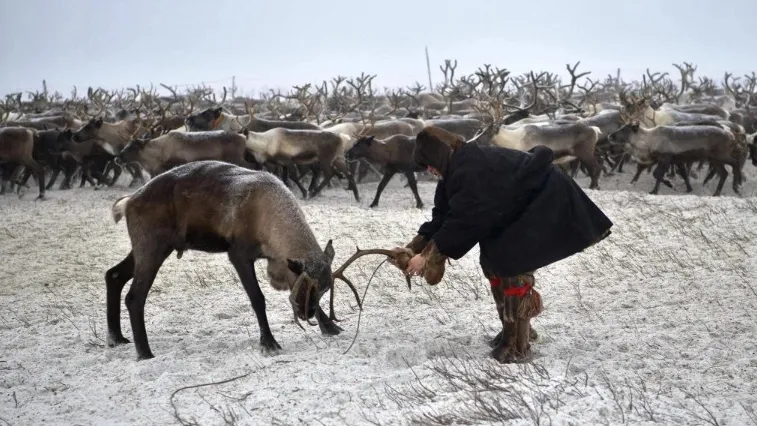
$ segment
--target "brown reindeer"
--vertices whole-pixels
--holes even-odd
[[[84,142],[77,143],[73,141],[73,133],[70,128],[60,132],[59,136],[64,154],[70,155],[75,161],[81,165],[82,177],[80,187],[84,186],[86,182],[90,183],[93,187],[98,188],[108,183],[108,179],[106,175],[107,171],[106,165],[110,163],[115,157],[105,150],[95,139],[91,139]],[[117,180],[121,172],[120,168],[114,170],[114,177],[111,184]],[[64,181],[67,187],[71,182]],[[98,181],[94,182],[93,176]]]
[[[284,128],[296,130],[316,130],[320,128],[316,125],[311,123],[299,121],[274,121],[255,118],[251,110],[248,109],[248,114],[242,115],[234,115],[224,112],[222,107],[210,107],[196,114],[188,116],[185,121],[188,130],[193,131],[228,130],[229,131],[239,131],[246,127],[249,131],[258,132],[264,132],[276,128]]]
[[[144,307],[148,293],[159,270],[166,258],[176,250],[179,260],[186,249],[212,253],[225,253],[236,270],[250,301],[259,325],[261,351],[274,352],[282,348],[272,334],[267,320],[265,299],[259,285],[254,266],[255,261],[262,258],[268,261],[267,272],[271,285],[277,290],[290,291],[290,300],[297,322],[315,317],[323,335],[337,335],[341,330],[319,306],[320,299],[333,285],[334,277],[345,280],[342,267],[333,275],[331,267],[334,256],[331,240],[321,249],[295,197],[283,183],[270,173],[252,170],[219,161],[199,161],[179,166],[154,178],[132,194],[120,198],[113,203],[112,214],[116,222],[125,217],[132,248],[126,258],[106,272],[108,343],[110,347],[130,342],[122,335],[120,323],[120,300],[124,284],[134,278],[124,301],[128,310],[138,359],[153,358],[145,330]]]
[[[124,120],[114,123],[108,123],[104,122],[103,117],[90,119],[81,129],[73,133],[73,141],[79,143],[95,140],[104,150],[114,156],[121,152],[128,143],[135,138],[138,132],[143,129],[140,119]],[[138,180],[143,181],[143,179],[139,169],[128,164],[126,167],[133,179],[129,186],[134,186]],[[114,179],[109,184],[114,185],[121,172],[116,172]]]
[[[381,164],[384,168],[384,173],[379,183],[375,197],[370,207],[378,207],[380,196],[388,183],[397,172],[405,175],[416,201],[416,208],[423,209],[423,203],[418,193],[416,177],[414,173],[424,170],[413,162],[413,152],[415,148],[415,138],[403,135],[396,135],[383,140],[377,139],[373,136],[361,137],[346,154],[347,160],[366,159]]]
[[[308,193],[300,186],[304,198],[317,196],[337,172],[347,177],[356,201],[360,201],[358,190],[352,174],[347,167],[344,155],[344,145],[348,136],[323,130],[293,130],[282,128],[275,128],[261,133],[254,132],[244,129],[240,131],[247,139],[247,147],[254,155],[257,162],[262,164],[270,162],[292,167],[296,164],[307,165],[319,165],[320,170],[323,174],[323,181],[317,186],[317,175],[313,176]]]
[[[186,128],[192,132],[217,130],[240,131],[244,128],[251,132],[262,133],[277,128],[282,128],[294,130],[320,130],[319,126],[308,122],[296,121],[267,120],[256,118],[251,107],[247,104],[247,115],[232,115],[224,112],[222,107],[214,107],[208,108],[196,114],[188,116],[185,121]],[[281,171],[283,181],[286,185],[290,176],[303,193],[303,197],[307,195],[296,172],[296,165],[289,166],[283,165]],[[313,173],[313,179],[317,181],[318,171],[317,165],[308,167]]]
[[[257,164],[249,163],[245,160],[246,146],[246,137],[238,133],[226,131],[187,132],[171,132],[152,139],[133,139],[116,157],[116,163],[120,164],[137,162],[153,177],[173,167],[193,161],[206,160],[217,160],[252,169],[261,169]]]
[[[658,126],[648,129],[643,128],[639,122],[633,122],[622,127],[608,136],[609,143],[623,145],[640,164],[658,164],[654,174],[657,181],[652,193],[656,194],[667,170],[672,165],[678,167],[685,162],[700,159],[710,162],[720,176],[718,184],[713,196],[719,196],[728,174],[725,165],[731,166],[733,171],[733,191],[738,194],[741,181],[741,166],[745,157],[746,146],[738,142],[735,135],[725,128],[708,125],[674,126]],[[688,182],[687,189],[691,189]]]
[[[43,166],[33,159],[33,154],[35,146],[38,142],[39,136],[37,130],[18,127],[6,127],[0,129],[0,162],[5,161],[23,166],[31,170],[34,174],[39,186],[39,194],[37,200],[45,199],[45,171]],[[20,182],[17,190],[20,194],[21,186]]]

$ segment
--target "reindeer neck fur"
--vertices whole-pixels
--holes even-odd
[[[496,133],[491,139],[491,143],[496,146],[523,151],[528,151],[525,147],[525,140],[527,125],[512,127],[501,126]]]
[[[243,115],[234,115],[222,112],[218,122],[213,130],[239,131],[250,123],[252,119],[251,115],[247,114]]]
[[[294,196],[279,179],[269,174],[258,178],[268,180],[269,189],[266,195],[256,200],[260,206],[265,206],[264,226],[255,231],[258,237],[263,258],[268,259],[267,269],[271,285],[278,290],[291,290],[296,278],[287,266],[287,259],[301,260],[305,265],[326,262],[325,255],[299,206],[298,202]],[[227,207],[235,213],[240,206],[238,202]]]
[[[353,134],[358,133],[363,130],[364,126],[360,123],[345,122],[343,123],[337,124],[333,126],[325,128],[324,130],[336,133],[342,133],[348,135],[348,136]]]
[[[251,151],[255,158],[259,163],[263,163],[269,160],[269,158],[275,154],[279,143],[281,142],[277,136],[281,136],[279,129],[274,129],[264,132],[255,132],[249,131],[246,138],[246,148]]]
[[[390,145],[385,141],[387,140],[374,139],[371,143],[368,150],[366,155],[367,159],[384,164],[386,164],[390,162],[392,156],[390,150]]]
[[[105,142],[115,145],[121,148],[126,145],[129,141],[133,139],[135,135],[141,127],[141,124],[136,120],[123,120],[116,123],[109,123],[103,122],[98,132],[98,137]]]
[[[161,165],[161,161],[164,157],[164,152],[166,151],[170,136],[167,134],[154,139],[149,140],[144,147],[139,151],[138,158],[139,163],[151,176],[155,176],[157,171]]]
[[[92,149],[93,144],[100,141],[94,139],[81,142],[75,142],[69,138],[63,143],[64,149],[76,155],[80,156],[89,153]]]
[[[647,104],[642,110],[640,120],[641,127],[648,129],[658,126],[669,125],[675,123],[674,115],[676,115],[677,111],[671,110],[656,110]]]

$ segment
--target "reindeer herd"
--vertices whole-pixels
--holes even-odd
[[[25,188],[33,176],[42,199],[62,174],[59,190],[72,188],[74,179],[97,188],[115,185],[125,169],[134,187],[176,166],[200,160],[217,160],[256,170],[265,169],[279,176],[286,185],[295,185],[305,198],[315,197],[336,178],[345,179],[357,202],[360,198],[358,186],[370,173],[381,177],[371,207],[377,206],[383,190],[394,175],[404,176],[420,209],[424,205],[417,191],[417,179],[424,173],[412,161],[415,135],[426,126],[436,126],[461,135],[471,143],[495,145],[525,151],[542,144],[555,151],[555,162],[574,178],[580,172],[590,177],[590,189],[598,189],[602,175],[622,172],[624,163],[631,161],[638,167],[633,183],[644,170],[652,171],[657,183],[651,193],[657,193],[661,183],[673,187],[668,179],[678,174],[691,192],[690,180],[705,165],[709,167],[704,184],[716,175],[720,177],[714,195],[720,194],[730,171],[736,194],[743,180],[742,171],[749,156],[757,167],[754,138],[757,127],[756,74],[735,77],[726,72],[722,85],[707,77],[695,77],[696,67],[688,63],[674,65],[681,77],[647,71],[640,81],[626,82],[618,75],[592,81],[589,72],[576,72],[580,63],[565,65],[571,79],[564,83],[554,72],[531,72],[516,77],[507,70],[485,65],[470,75],[455,77],[457,62],[448,60],[440,67],[445,80],[431,91],[420,85],[379,93],[373,86],[374,75],[363,74],[355,78],[338,77],[320,85],[295,86],[288,94],[271,91],[256,98],[237,96],[237,87],[224,88],[220,100],[212,89],[201,86],[180,94],[176,88],[160,85],[171,94],[159,95],[157,89],[138,87],[120,91],[88,88],[86,97],[78,96],[75,88],[69,98],[48,91],[44,81],[42,92],[9,94],[0,105],[0,159],[1,193]],[[308,189],[301,181],[309,175]]]
[[[162,85],[171,95],[160,97],[154,87],[111,91],[89,88],[86,98],[79,98],[75,89],[68,99],[49,93],[43,81],[43,92],[7,95],[1,105],[0,166],[3,193],[28,187],[28,179],[35,178],[41,199],[63,174],[59,190],[72,188],[75,177],[96,189],[117,184],[124,170],[132,178],[129,187],[141,186],[136,192],[116,200],[111,211],[115,222],[126,216],[132,248],[125,258],[106,272],[108,345],[129,343],[120,330],[120,299],[125,283],[134,279],[124,302],[129,311],[135,346],[140,359],[153,358],[144,324],[144,303],[161,264],[175,251],[179,259],[187,249],[227,254],[247,293],[259,324],[261,349],[275,352],[281,348],[268,327],[264,299],[252,264],[258,259],[268,259],[267,274],[274,289],[289,290],[295,321],[316,319],[324,335],[340,334],[333,311],[333,280],[342,278],[362,305],[356,289],[343,273],[354,260],[367,254],[398,255],[383,249],[360,250],[332,273],[334,250],[330,241],[321,249],[289,185],[295,185],[305,198],[317,197],[336,177],[345,181],[359,203],[359,184],[371,173],[381,176],[371,207],[378,206],[381,194],[396,173],[405,177],[419,209],[425,206],[417,190],[417,180],[425,171],[413,162],[416,135],[427,127],[437,127],[462,136],[467,142],[526,151],[540,145],[551,148],[557,165],[574,177],[580,171],[590,177],[590,188],[598,189],[602,174],[621,173],[624,163],[634,161],[638,169],[632,181],[651,168],[656,181],[652,193],[657,193],[661,184],[673,187],[668,177],[679,175],[691,193],[690,179],[707,164],[706,182],[719,175],[715,196],[720,194],[731,169],[734,192],[738,193],[748,157],[756,167],[757,75],[736,78],[726,73],[722,88],[706,76],[694,81],[695,65],[673,65],[681,72],[678,84],[667,74],[647,72],[640,81],[625,83],[618,74],[599,81],[588,78],[589,72],[576,73],[579,63],[565,65],[571,80],[566,85],[553,73],[543,72],[512,76],[509,71],[485,65],[471,75],[455,78],[456,62],[448,61],[441,68],[445,81],[431,92],[419,85],[378,94],[373,87],[374,74],[350,79],[338,77],[319,86],[297,86],[287,95],[275,91],[256,99],[236,95],[237,88],[224,89],[220,101],[210,88],[198,87],[180,95],[175,88]],[[331,289],[331,313],[327,316],[317,303]],[[301,181],[310,176],[307,190]]]

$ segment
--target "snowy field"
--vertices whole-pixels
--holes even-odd
[[[634,167],[615,177],[602,177],[600,191],[586,191],[615,223],[611,237],[587,251],[537,272],[537,284],[545,303],[545,312],[532,322],[541,337],[532,346],[535,358],[529,364],[501,365],[489,359],[487,341],[500,329],[488,285],[477,266],[478,248],[448,268],[443,282],[433,287],[416,279],[410,292],[399,271],[384,263],[369,286],[354,346],[359,312],[347,287],[338,282],[336,312],[345,331],[337,337],[323,338],[315,326],[302,331],[293,322],[287,296],[268,287],[262,260],[257,267],[273,333],[284,350],[271,358],[258,352],[258,326],[246,295],[225,256],[188,252],[180,261],[173,255],[161,268],[146,305],[147,332],[156,359],[137,362],[133,344],[106,349],[104,272],[122,259],[130,249],[124,221],[114,225],[109,213],[114,199],[130,191],[122,185],[96,192],[90,188],[48,192],[49,201],[35,203],[36,189],[29,189],[25,197],[0,196],[0,425],[73,424],[92,425],[357,424],[616,424],[757,425],[757,172],[748,162],[742,197],[734,197],[728,180],[721,198],[710,197],[716,184],[694,181],[695,195],[684,195],[680,179],[674,180],[676,191],[663,187],[659,196],[646,195],[654,183],[646,173],[636,185],[629,185]],[[349,191],[326,189],[322,197],[301,204],[321,244],[333,237],[336,251],[335,268],[351,255],[355,248],[389,248],[410,241],[419,224],[430,217],[434,186],[430,181],[419,186],[426,209],[416,210],[410,192],[396,177],[383,194],[379,208],[368,209],[377,184],[361,184],[362,203],[356,204]],[[364,257],[346,271],[362,294],[381,257]],[[131,340],[128,313],[122,308],[123,332]]]

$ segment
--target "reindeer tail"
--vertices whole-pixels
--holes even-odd
[[[126,208],[131,197],[131,195],[127,195],[120,198],[115,201],[112,207],[112,211],[111,211],[113,219],[117,224],[124,215]]]

